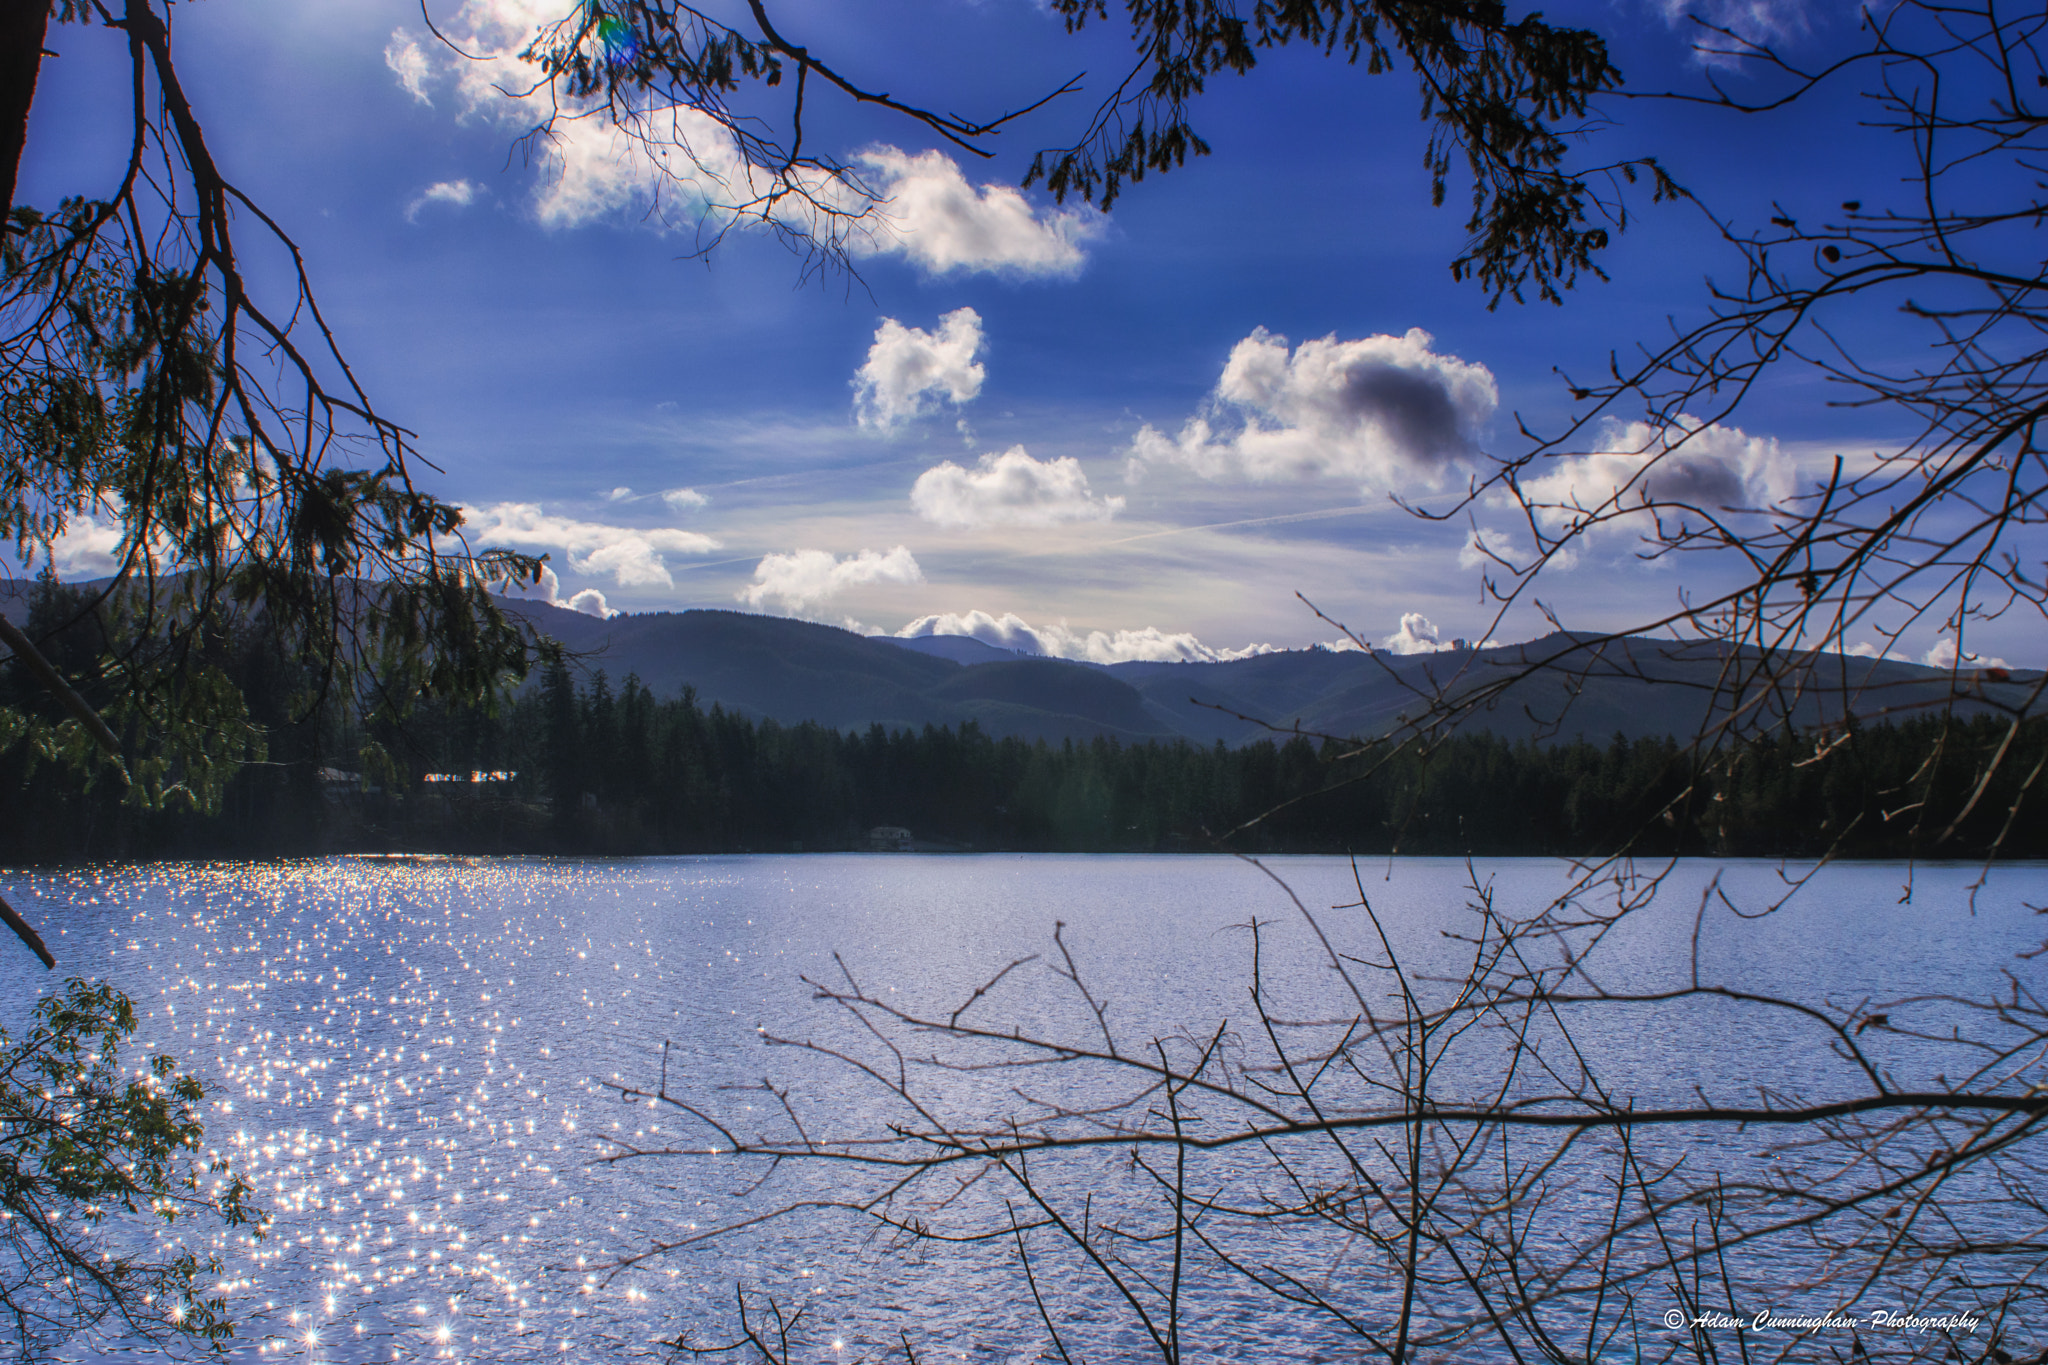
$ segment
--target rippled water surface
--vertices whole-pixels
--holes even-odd
[[[237,1360],[613,1360],[653,1354],[659,1339],[729,1327],[735,1283],[766,1283],[810,1301],[819,1359],[840,1360],[906,1333],[951,1359],[1010,1360],[1031,1324],[992,1307],[1018,1297],[1003,1256],[969,1250],[950,1263],[882,1257],[843,1229],[779,1226],[743,1240],[653,1258],[617,1274],[609,1266],[716,1218],[741,1175],[712,1161],[603,1163],[609,1137],[661,1143],[668,1112],[623,1104],[607,1083],[652,1084],[666,1061],[671,1086],[745,1105],[760,1096],[720,1088],[803,1075],[802,1057],[762,1049],[757,1028],[800,1037],[822,1025],[801,978],[853,970],[866,986],[921,1004],[956,1003],[1004,961],[1048,948],[1055,921],[1131,1028],[1199,1027],[1243,1002],[1249,917],[1270,919],[1268,972],[1298,997],[1328,999],[1330,984],[1287,897],[1257,869],[1224,858],[796,856],[619,861],[347,859],[252,865],[166,865],[0,876],[7,896],[55,940],[66,972],[103,975],[133,994],[146,1017],[141,1039],[217,1083],[207,1136],[256,1186],[276,1225],[264,1241],[215,1237],[240,1330],[230,1353]],[[1980,986],[2041,937],[2026,903],[2048,901],[2048,869],[2002,870],[1973,910],[1964,891],[1975,869],[1920,868],[1912,901],[1901,905],[1902,866],[1835,868],[1775,917],[1745,924],[1718,910],[1704,938],[1707,970],[1810,997]],[[1366,868],[1367,889],[1417,967],[1454,965],[1444,936],[1468,898],[1464,864],[1418,860]],[[1768,865],[1681,868],[1661,916],[1610,949],[1612,970],[1640,984],[1682,970],[1702,889],[1712,874],[1761,896],[1778,874]],[[1685,1088],[1733,1062],[1647,1035],[1615,1040],[1646,1092]],[[1273,865],[1316,910],[1355,898],[1351,868],[1339,859],[1280,859]],[[1563,882],[1556,863],[1482,864],[1502,910],[1534,908]],[[23,952],[0,952],[0,1017],[13,1029],[52,982]],[[73,1342],[71,1359],[118,1358],[120,1342]],[[1826,1058],[1775,1057],[1825,1080]]]

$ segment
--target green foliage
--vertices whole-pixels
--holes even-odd
[[[32,622],[31,642],[64,657],[59,670],[121,735],[122,760],[108,764],[76,722],[10,690],[0,710],[0,743],[96,778],[115,777],[140,806],[215,809],[238,767],[263,756],[264,740],[221,657],[233,635],[259,628],[316,675],[319,695],[399,718],[423,695],[482,700],[528,667],[528,641],[489,595],[492,584],[538,577],[536,559],[460,543],[461,511],[413,485],[411,433],[379,414],[336,346],[302,268],[263,289],[242,274],[242,229],[301,265],[296,244],[221,173],[172,62],[170,29],[155,5],[131,0],[112,36],[132,65],[134,140],[128,157],[105,166],[105,196],[68,198],[52,210],[10,204],[0,225],[0,535],[26,563],[48,557],[58,536],[90,526],[111,535],[112,580]],[[57,21],[100,25],[106,10],[64,2],[52,11]]]
[[[1472,180],[1468,243],[1451,268],[1456,278],[1476,277],[1495,304],[1532,286],[1540,297],[1557,303],[1610,240],[1608,227],[1624,222],[1619,206],[1602,202],[1591,187],[1597,177],[1650,175],[1658,200],[1682,193],[1651,158],[1593,171],[1568,169],[1569,138],[1594,97],[1622,85],[1602,38],[1587,29],[1554,27],[1534,13],[1510,22],[1506,6],[1487,0],[1306,0],[1253,6],[1249,18],[1221,0],[1123,0],[1133,48],[1141,55],[1132,78],[1099,108],[1083,139],[1065,149],[1039,152],[1024,183],[1044,183],[1059,199],[1074,193],[1108,210],[1126,185],[1210,151],[1191,122],[1190,102],[1216,73],[1249,74],[1263,50],[1301,43],[1378,75],[1404,66],[1414,73],[1431,133],[1424,159],[1435,203],[1445,202],[1455,161],[1462,160]],[[1051,0],[1070,32],[1109,18],[1108,0]]]
[[[121,596],[99,599],[59,584],[46,572],[31,595],[27,633],[41,640],[44,654],[125,741],[122,762],[104,755],[86,729],[20,668],[0,671],[0,754],[19,746],[26,764],[24,781],[43,763],[79,774],[87,791],[108,781],[119,798],[142,809],[218,810],[225,787],[245,762],[262,762],[267,755],[263,733],[251,720],[246,698],[222,664],[229,634],[219,625],[183,640],[172,656],[125,675],[121,665],[150,646],[134,637],[141,627]],[[176,723],[158,724],[159,716],[175,716]]]
[[[250,1188],[220,1162],[201,1159],[203,1083],[160,1054],[137,1075],[124,1072],[120,1053],[137,1028],[132,1001],[109,985],[75,979],[35,1008],[33,1025],[18,1042],[0,1029],[0,1342],[22,1355],[114,1316],[126,1330],[153,1339],[186,1338],[215,1344],[233,1335],[223,1298],[207,1295],[201,1279],[219,1272],[218,1262],[183,1249],[171,1253],[136,1251],[142,1236],[108,1237],[105,1232],[144,1233],[150,1224],[214,1219],[261,1234],[262,1213],[249,1202]]]

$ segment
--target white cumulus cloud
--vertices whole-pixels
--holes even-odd
[[[1019,189],[1000,184],[970,185],[952,159],[936,149],[912,155],[885,144],[864,151],[855,159],[872,183],[881,207],[854,242],[855,255],[901,255],[934,276],[963,272],[1071,277],[1086,261],[1081,245],[1100,231],[1101,215],[1085,210],[1036,208]]]
[[[433,76],[433,66],[419,39],[402,28],[393,30],[384,53],[386,65],[394,74],[403,88],[420,104],[429,106],[433,103],[427,88]]]
[[[960,406],[978,397],[987,373],[975,359],[984,342],[979,314],[968,306],[943,315],[935,332],[905,326],[892,318],[882,318],[865,361],[854,377],[857,422],[878,431],[894,429],[920,415],[933,411],[941,400]]]
[[[1951,636],[1941,636],[1918,661],[1929,667],[1950,671],[1960,666],[1966,668],[2010,668],[2004,658],[1983,656],[1972,653],[1960,653],[1956,639]]]
[[[1458,563],[1461,568],[1470,569],[1486,567],[1498,567],[1502,559],[1511,564],[1516,562],[1513,556],[1513,540],[1505,533],[1485,527],[1475,527],[1468,534],[1458,556]]]
[[[1407,655],[1438,652],[1453,648],[1452,644],[1441,639],[1438,627],[1422,614],[1410,612],[1402,616],[1399,629],[1380,641],[1380,647],[1398,655]]]
[[[1456,560],[1461,568],[1520,573],[1534,568],[1534,550],[1520,548],[1508,533],[1485,527],[1470,528]],[[1579,561],[1578,551],[1570,544],[1550,546],[1541,568],[1552,574],[1571,571]]]
[[[579,573],[612,577],[620,587],[672,587],[675,582],[662,557],[665,552],[698,556],[720,548],[720,542],[704,534],[667,528],[632,528],[548,515],[539,504],[506,502],[465,509],[465,529],[473,544],[562,550],[567,554],[569,566]]]
[[[1718,516],[1738,510],[1768,507],[1791,495],[1796,469],[1775,438],[1750,436],[1739,429],[1681,416],[1672,426],[1658,428],[1639,422],[1609,422],[1599,429],[1598,449],[1557,459],[1520,483],[1522,494],[1543,521],[1554,529],[1571,530],[1618,518],[1638,522],[1655,513],[1681,518],[1689,509]]]
[[[422,210],[432,205],[446,205],[457,209],[466,207],[475,201],[481,187],[465,179],[456,181],[433,183],[409,202],[404,212],[408,222],[416,221]]]
[[[1032,458],[1020,444],[1001,454],[983,454],[972,470],[947,460],[923,472],[912,487],[911,503],[918,515],[945,527],[976,527],[994,524],[1044,526],[1073,521],[1106,520],[1123,511],[1123,497],[1101,497],[1092,492],[1079,462],[1071,456],[1042,461]]]
[[[596,588],[583,589],[565,600],[559,596],[560,583],[555,571],[543,564],[539,581],[534,583],[500,583],[495,590],[506,596],[546,603],[603,619],[621,614],[609,606],[602,592]]]
[[[571,11],[566,0],[468,0],[440,26],[462,55],[399,30],[387,47],[386,62],[406,91],[425,103],[435,81],[452,80],[465,120],[487,122],[519,136],[549,118],[547,131],[530,145],[539,167],[532,212],[544,226],[563,229],[598,221],[639,221],[661,230],[758,225],[764,212],[776,227],[839,242],[855,258],[899,256],[930,275],[976,272],[1045,277],[1072,276],[1086,260],[1082,245],[1101,230],[1101,214],[1040,204],[1008,185],[971,185],[951,158],[938,150],[911,154],[889,145],[872,146],[853,157],[850,179],[799,169],[791,186],[748,164],[729,131],[698,110],[672,105],[636,108],[629,135],[598,101],[577,106],[558,92],[516,97],[533,88],[541,70],[519,56]]]
[[[767,185],[749,172],[730,135],[711,118],[688,108],[665,106],[638,110],[635,139],[600,106],[555,105],[544,90],[522,99],[517,93],[532,91],[542,72],[519,55],[571,11],[565,0],[468,0],[440,28],[462,53],[395,34],[399,57],[386,59],[407,89],[422,97],[430,82],[446,77],[454,83],[462,120],[490,124],[519,137],[547,119],[547,129],[528,146],[537,171],[532,204],[533,216],[546,228],[571,228],[599,221],[645,221],[662,228],[671,226],[664,208],[681,206],[691,227],[704,212],[753,198]]]
[[[536,143],[542,173],[535,192],[534,215],[543,226],[563,230],[601,221],[642,221],[665,227],[664,203],[680,203],[691,222],[712,206],[747,198],[748,173],[728,134],[712,118],[690,109],[674,107],[649,112],[642,127],[654,144],[647,148],[596,111],[557,120],[546,138]],[[502,113],[504,119],[531,121],[533,112],[516,106]]]
[[[121,522],[111,517],[104,520],[87,513],[71,517],[62,533],[51,540],[47,547],[52,565],[61,579],[97,577],[112,574],[122,563],[125,537]]]
[[[1189,420],[1175,438],[1147,425],[1133,438],[1131,472],[1135,478],[1147,464],[1179,464],[1206,478],[1243,477],[1256,481],[1337,476],[1370,489],[1390,489],[1417,480],[1435,485],[1446,470],[1478,455],[1480,435],[1499,403],[1496,382],[1485,366],[1434,352],[1431,334],[1416,327],[1401,336],[1379,335],[1343,342],[1333,335],[1289,349],[1288,341],[1259,327],[1234,347],[1204,411]]]
[[[798,612],[852,588],[883,583],[912,584],[924,582],[921,569],[907,547],[899,545],[885,552],[867,549],[840,559],[826,550],[806,549],[767,555],[755,566],[754,582],[738,594],[738,600],[758,609],[772,602],[787,612]]]
[[[707,496],[691,488],[683,487],[665,490],[661,494],[663,501],[676,511],[693,510],[707,506],[710,500]]]
[[[1078,631],[1063,623],[1037,627],[1010,612],[998,618],[978,609],[963,613],[934,614],[919,618],[897,632],[898,638],[917,638],[936,635],[967,636],[988,644],[1022,653],[1104,664],[1138,661],[1161,662],[1218,662],[1278,651],[1273,645],[1255,644],[1234,650],[1208,647],[1191,633],[1167,633],[1156,628]]]

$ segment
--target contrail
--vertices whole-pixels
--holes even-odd
[[[670,573],[684,572],[698,569],[743,563],[755,562],[762,558],[762,554],[751,554],[738,557],[714,561],[703,561],[680,565],[670,566]]]
[[[1211,529],[1226,529],[1256,525],[1303,521],[1379,509],[1380,503],[1358,505],[1176,528],[1140,534],[1104,543],[1113,546],[1149,539]]]

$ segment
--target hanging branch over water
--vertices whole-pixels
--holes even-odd
[[[9,707],[0,717],[0,741],[117,782],[137,804],[212,808],[243,761],[263,758],[263,735],[218,661],[221,635],[259,619],[283,657],[314,669],[313,699],[336,695],[365,710],[404,713],[422,694],[484,701],[528,663],[528,642],[489,597],[488,584],[536,575],[532,558],[462,544],[460,511],[416,485],[414,440],[362,388],[318,302],[298,243],[220,169],[174,58],[170,21],[151,0],[11,5],[0,57],[18,76],[0,113],[0,167],[12,195],[48,22],[98,30],[127,49],[131,140],[97,192],[43,207],[12,201],[0,233],[0,527],[25,562],[49,558],[66,535],[109,534],[115,568],[56,630],[83,625],[99,642],[82,675],[37,668],[39,642],[15,635],[13,652],[57,705]],[[251,261],[283,267],[282,294],[255,284]]]

